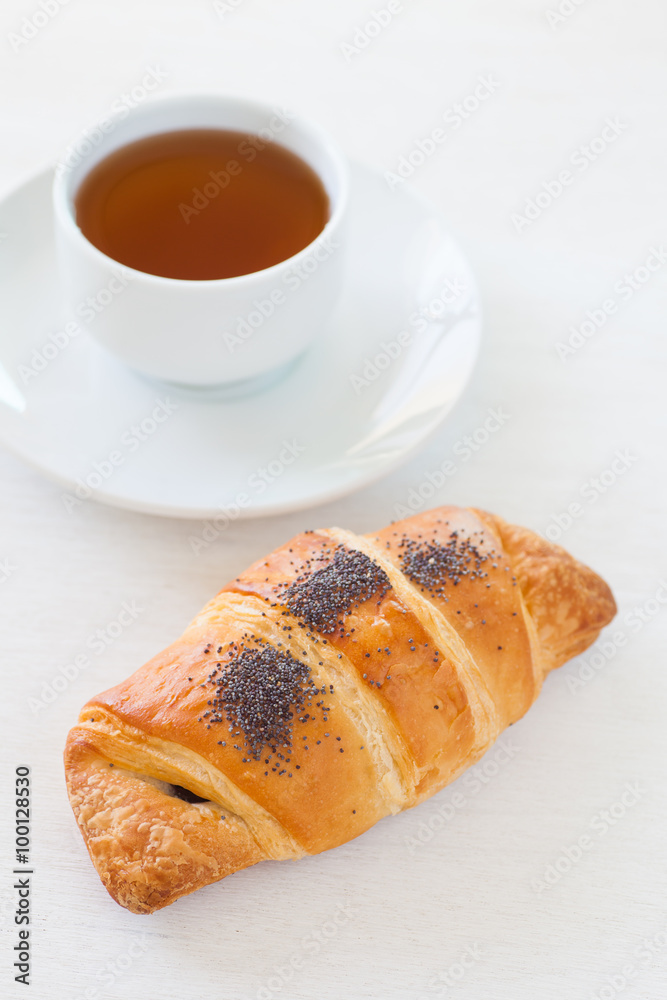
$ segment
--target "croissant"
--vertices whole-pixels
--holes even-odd
[[[483,755],[503,729],[521,717],[536,699],[546,674],[589,646],[617,611],[606,582],[562,550],[534,533],[479,510],[443,506],[362,537],[338,528],[301,533],[222,589],[174,643],[122,683],[90,700],[66,740],[65,767],[70,801],[94,865],[112,898],[134,913],[150,913],[203,886],[266,859],[291,859],[333,848],[363,833],[381,818],[414,806],[448,784]]]

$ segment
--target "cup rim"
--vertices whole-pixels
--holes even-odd
[[[180,287],[230,287],[256,281],[279,271],[288,269],[304,258],[333,230],[338,227],[347,206],[349,190],[349,164],[340,146],[322,125],[300,114],[294,114],[290,121],[309,133],[324,150],[334,166],[340,188],[334,209],[320,233],[297,253],[266,268],[230,277],[196,279],[171,277],[153,274],[122,263],[99,249],[84,234],[77,224],[67,184],[70,171],[56,169],[53,184],[53,202],[56,219],[84,248],[101,262],[126,274],[132,275],[133,279],[160,285],[176,285]],[[179,93],[181,94],[160,95],[148,99],[128,114],[117,112],[102,119],[105,123],[126,121],[137,112],[158,104],[171,104],[184,106],[191,102],[227,103],[250,110],[276,113],[275,106],[262,101],[223,93],[207,92]],[[62,161],[78,139],[90,132],[98,123],[96,122],[80,131],[66,146],[58,162]],[[86,171],[79,182],[88,175]]]

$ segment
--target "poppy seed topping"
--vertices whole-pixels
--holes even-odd
[[[311,628],[325,634],[332,634],[339,628],[343,627],[341,618],[377,593],[379,603],[391,587],[389,578],[382,568],[363,552],[338,546],[330,563],[322,568],[299,577],[286,591],[286,604],[291,614]]]
[[[295,725],[314,720],[316,711],[324,717],[331,709],[324,704],[325,686],[321,688],[315,683],[308,665],[298,660],[290,654],[258,639],[253,639],[256,645],[241,647],[232,643],[229,662],[218,665],[206,681],[216,689],[210,701],[211,709],[201,717],[209,724],[227,721],[230,734],[238,740],[233,746],[249,756],[243,762],[265,758],[266,764],[275,756],[280,760],[286,761],[292,750]]]

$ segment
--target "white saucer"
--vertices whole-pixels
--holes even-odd
[[[392,192],[381,175],[362,166],[353,166],[347,287],[328,334],[278,382],[251,396],[226,400],[147,381],[124,368],[82,333],[60,348],[48,337],[66,324],[59,302],[51,210],[51,172],[44,172],[0,201],[0,442],[64,486],[67,507],[88,496],[110,504],[153,514],[206,519],[218,514],[249,517],[288,512],[338,498],[384,475],[421,444],[450,411],[469,379],[478,349],[481,326],[479,297],[470,267],[432,207],[404,186]],[[159,423],[152,415],[159,400],[170,401],[154,416],[162,418],[174,403],[177,409]],[[409,317],[422,308],[427,319],[420,329]],[[400,348],[397,336],[408,329],[412,341]]]

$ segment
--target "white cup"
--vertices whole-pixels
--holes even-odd
[[[342,284],[344,249],[344,223],[348,191],[348,167],[343,154],[323,129],[282,109],[243,99],[211,95],[182,95],[156,99],[109,118],[71,143],[57,167],[53,190],[57,248],[65,303],[70,316],[102,346],[133,369],[148,376],[187,386],[255,387],[292,363],[325,329]],[[321,178],[330,201],[330,217],[320,235],[299,253],[267,269],[235,277],[210,280],[171,279],[123,266],[96,248],[82,233],[75,220],[74,198],[81,181],[96,164],[120,147],[147,136],[187,128],[219,128],[247,132],[277,142],[305,160]]]

